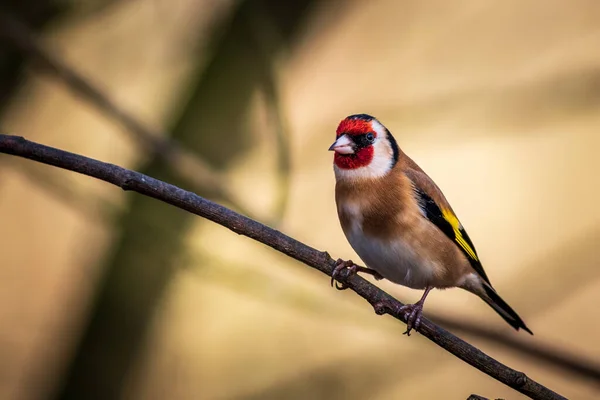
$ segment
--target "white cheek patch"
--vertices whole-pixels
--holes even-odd
[[[378,120],[373,119],[371,122],[371,126],[372,128],[375,132],[377,136],[377,137],[382,139],[387,137],[387,133],[386,130],[382,124],[377,121]]]
[[[336,179],[349,180],[371,179],[383,177],[389,172],[392,166],[393,152],[388,142],[386,129],[376,120],[372,120],[371,125],[377,136],[375,143],[373,145],[374,151],[373,158],[370,163],[366,166],[353,169],[344,169],[337,167],[334,163],[334,168]]]

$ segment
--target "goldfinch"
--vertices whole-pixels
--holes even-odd
[[[351,273],[363,272],[415,289],[423,289],[424,293],[418,302],[406,305],[394,311],[405,316],[407,323],[407,335],[413,328],[419,329],[424,301],[433,288],[441,289],[459,287],[479,296],[516,330],[522,329],[533,334],[513,309],[497,294],[481,264],[473,243],[440,189],[426,173],[407,155],[400,149],[390,131],[375,118],[365,114],[347,116],[336,129],[336,139],[329,149],[334,152],[334,169],[336,181],[335,194],[338,216],[344,233],[351,246],[369,268],[355,266],[351,261],[345,262],[339,261],[332,275],[332,283],[344,267]],[[380,303],[377,307],[391,307]]]

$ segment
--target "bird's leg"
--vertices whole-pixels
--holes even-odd
[[[337,276],[338,277],[342,270],[348,269],[348,273],[347,278],[358,273],[358,272],[367,273],[373,275],[376,280],[380,280],[384,278],[380,274],[372,269],[358,266],[350,260],[344,262],[342,259],[338,259],[335,267],[332,273],[331,280],[331,286],[333,286],[335,281],[335,286],[338,290],[342,290],[347,289],[348,286],[346,284],[336,281]]]
[[[407,331],[403,333],[409,336],[412,329],[417,329],[420,327],[424,302],[427,296],[432,289],[432,287],[427,287],[423,295],[419,301],[414,304],[409,304],[398,307],[393,303],[387,300],[383,300],[378,302],[373,305],[376,313],[381,315],[387,311],[385,310],[390,310],[398,315],[403,314],[407,324]]]
[[[416,329],[420,328],[421,321],[424,302],[427,296],[432,289],[432,287],[427,287],[422,297],[417,303],[413,304],[406,305],[401,308],[405,308],[404,314],[407,321],[407,330],[404,334],[410,336],[410,332],[413,328]]]

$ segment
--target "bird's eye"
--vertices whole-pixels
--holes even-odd
[[[375,139],[374,135],[372,134],[374,133],[369,133],[366,135],[366,139],[370,142],[372,143]]]

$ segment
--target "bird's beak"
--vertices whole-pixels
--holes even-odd
[[[354,142],[345,134],[337,139],[328,149],[330,151],[334,151],[340,154],[354,154]]]

